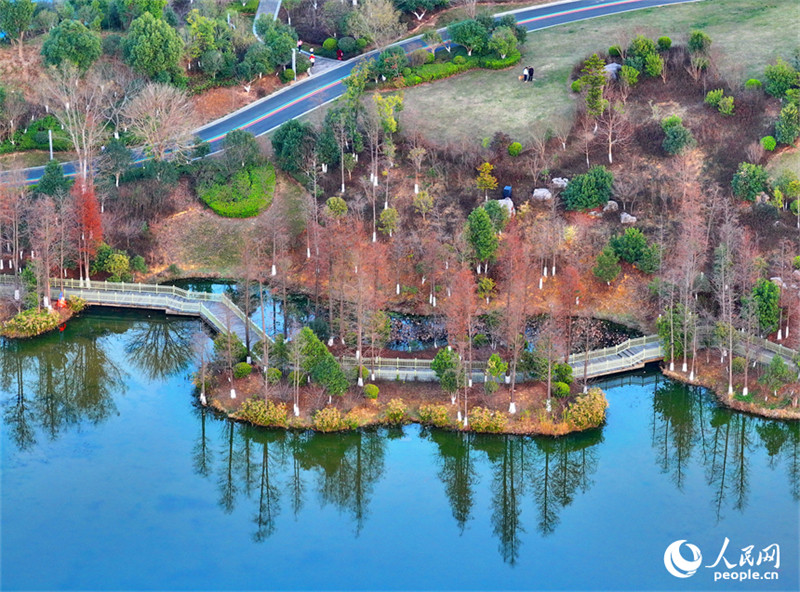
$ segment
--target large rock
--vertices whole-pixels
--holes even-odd
[[[637,222],[637,218],[625,212],[622,212],[620,218],[620,222],[623,224],[633,224]]]
[[[617,202],[612,200],[609,200],[603,209],[603,212],[617,212],[619,207]]]
[[[509,215],[509,216],[513,215],[515,211],[514,206],[512,199],[508,198],[496,200],[500,206],[506,209]]]
[[[547,201],[552,199],[552,193],[548,189],[544,188],[538,188],[533,190],[532,199],[539,201]]]
[[[612,79],[616,79],[619,71],[621,70],[622,65],[617,63],[608,63],[604,68],[604,72],[606,76]]]
[[[602,217],[602,213],[597,211],[591,211],[586,214],[590,217],[595,218],[600,218]]]
[[[554,187],[562,189],[566,187],[569,181],[565,178],[558,177],[554,178],[553,178],[551,182]]]
[[[779,287],[783,289],[784,287],[785,289],[785,284],[781,277],[773,277],[769,279],[771,280],[770,281],[774,283]]]

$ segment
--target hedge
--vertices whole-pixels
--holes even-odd
[[[517,49],[504,59],[488,57],[468,56],[456,56],[456,58],[464,58],[457,63],[455,58],[449,62],[440,62],[430,63],[411,69],[409,74],[389,82],[384,86],[399,86],[398,81],[402,81],[402,86],[409,87],[450,77],[463,72],[478,68],[497,70],[508,68],[518,63],[521,59],[521,53]]]
[[[273,166],[268,164],[263,166],[239,171],[226,183],[216,184],[199,189],[198,193],[201,200],[220,216],[236,218],[248,218],[258,214],[270,205],[275,187],[275,172]]]

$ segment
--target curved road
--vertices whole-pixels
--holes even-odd
[[[343,92],[343,82],[355,65],[374,56],[378,52],[374,51],[344,62],[339,66],[320,74],[305,79],[198,129],[195,135],[211,144],[213,153],[220,150],[222,140],[228,132],[238,129],[246,129],[257,136],[267,133],[289,120],[298,117],[338,98]],[[500,14],[514,14],[518,23],[526,28],[529,32],[567,23],[646,8],[697,1],[690,0],[569,0],[565,2],[516,10]],[[425,46],[418,36],[394,44],[409,52]],[[24,169],[27,184],[35,183],[40,179],[44,166]],[[73,163],[64,163],[65,174],[74,176]],[[446,29],[440,29],[441,34],[446,35]]]

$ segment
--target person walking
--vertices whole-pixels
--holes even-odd
[[[534,75],[534,69],[533,67],[529,67],[527,68],[528,74],[528,81],[533,81]]]
[[[526,66],[523,70],[523,82],[527,82],[528,80],[529,71],[527,67]]]

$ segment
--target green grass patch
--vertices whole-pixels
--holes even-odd
[[[221,216],[235,218],[246,218],[255,216],[268,207],[271,203],[275,187],[275,171],[271,164],[238,171],[227,183],[218,183],[199,189],[199,198],[216,213]]]
[[[234,0],[228,4],[228,9],[244,14],[255,14],[257,10],[259,4],[259,0],[246,0],[244,3],[240,0]]]

